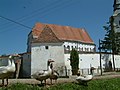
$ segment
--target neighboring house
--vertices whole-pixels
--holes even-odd
[[[31,56],[30,58],[31,62],[30,66],[31,64],[31,74],[39,70],[46,70],[47,68],[47,61],[50,59],[54,60],[54,69],[56,69],[60,74],[60,75],[64,76],[65,75],[65,71],[62,71],[66,69],[67,69],[65,61],[66,55],[64,54],[70,54],[70,50],[71,52],[72,48],[74,48],[80,52],[96,52],[95,45],[93,41],[88,34],[85,29],[78,28],[74,28],[69,26],[63,26],[51,24],[48,24],[36,23],[32,30],[29,34],[28,37],[28,41],[27,46],[28,44],[27,52],[31,52]]]

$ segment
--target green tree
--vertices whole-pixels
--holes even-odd
[[[113,63],[113,67],[115,71],[114,55],[115,54],[116,54],[120,53],[120,44],[119,46],[120,41],[119,36],[120,38],[120,33],[116,32],[115,33],[115,28],[118,26],[114,26],[114,18],[115,17],[111,16],[110,20],[107,24],[109,25],[105,26],[104,27],[105,31],[106,29],[106,33],[103,41],[102,42],[102,49],[106,51],[111,51],[112,53]]]
[[[79,65],[79,56],[77,50],[73,49],[72,50],[70,54],[70,64],[72,68],[72,74],[75,75],[78,73]]]
[[[112,53],[116,54],[120,53],[120,46],[119,48],[120,44],[119,46],[120,41],[119,36],[120,38],[120,33],[116,32],[115,31],[116,25],[115,27],[113,21],[114,23],[114,18],[115,17],[111,16],[110,21],[106,24],[110,24],[106,26],[104,26],[104,28],[106,32],[104,39],[102,42],[102,49],[108,51],[112,51]]]

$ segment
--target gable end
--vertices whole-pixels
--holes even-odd
[[[48,25],[45,25],[44,29],[43,29],[38,38],[39,39],[34,40],[34,42],[41,43],[58,43],[62,41],[60,40],[59,40],[52,30]]]

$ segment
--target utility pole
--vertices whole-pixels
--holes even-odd
[[[99,38],[99,46],[98,50],[99,48],[100,60],[100,64],[101,76],[102,74],[102,66],[101,55],[101,40]]]

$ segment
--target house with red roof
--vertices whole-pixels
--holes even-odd
[[[95,45],[93,41],[85,29],[81,28],[76,28],[69,26],[65,26],[50,24],[36,23],[32,30],[29,34],[28,37],[27,48],[27,52],[31,52],[31,74],[39,70],[46,70],[47,68],[47,62],[50,58],[51,59],[55,61],[53,67],[54,65],[54,69],[56,69],[62,75],[64,75],[64,71],[61,71],[66,68],[66,58],[68,59],[70,57],[66,57],[66,53],[67,54],[70,54],[70,52],[74,47],[79,53],[84,52],[95,52]]]

